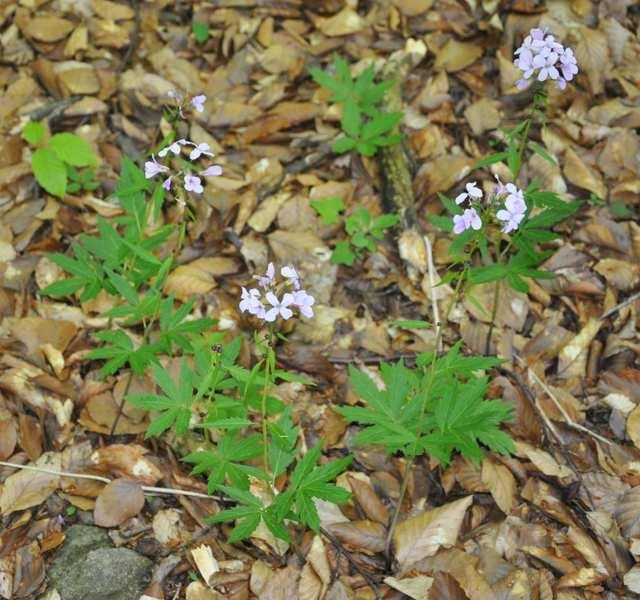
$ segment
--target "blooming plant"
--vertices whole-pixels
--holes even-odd
[[[289,524],[298,523],[319,532],[320,522],[314,499],[338,503],[348,500],[349,493],[330,482],[350,464],[351,456],[319,465],[322,444],[317,444],[301,457],[296,447],[300,431],[292,422],[292,410],[271,392],[279,381],[311,385],[308,380],[278,368],[275,348],[276,340],[285,338],[277,331],[281,323],[295,317],[313,318],[315,298],[303,288],[298,272],[289,264],[277,269],[271,262],[264,275],[255,277],[255,287],[243,288],[239,308],[267,326],[266,336],[256,331],[255,344],[262,357],[250,370],[235,364],[243,342],[240,336],[222,346],[226,334],[212,330],[215,320],[191,315],[195,302],[177,303],[174,296],[163,291],[181,242],[162,260],[156,254],[169,243],[177,225],[150,226],[160,212],[165,192],[171,189],[171,180],[181,178],[183,185],[174,187],[178,200],[184,192],[203,193],[202,182],[182,155],[188,151],[191,162],[212,155],[208,146],[181,139],[164,143],[157,156],[162,159],[181,162],[176,169],[153,158],[145,163],[143,171],[124,156],[115,195],[125,214],[111,221],[98,216],[96,235],[82,235],[72,245],[73,255],[49,253],[48,258],[70,275],[40,290],[42,296],[77,297],[82,303],[102,294],[112,298],[114,306],[103,313],[110,326],[92,336],[102,345],[87,352],[86,359],[102,361],[101,376],[108,377],[130,368],[119,411],[110,429],[115,434],[125,401],[152,414],[146,437],[165,435],[178,439],[187,437],[198,449],[185,455],[182,460],[193,465],[193,474],[207,474],[209,492],[222,492],[240,504],[211,518],[212,522],[237,521],[229,540],[246,539],[262,521],[274,536],[290,542]],[[149,374],[157,387],[157,393],[134,394],[129,392],[133,376]],[[196,113],[203,108],[205,97],[196,95],[188,104]],[[174,360],[179,368],[177,380],[170,376],[166,366]],[[220,174],[220,167],[213,165],[198,173],[203,176]],[[167,178],[154,187],[151,180],[159,174]],[[185,114],[187,106],[179,99],[178,116]],[[290,477],[282,479],[291,467]]]

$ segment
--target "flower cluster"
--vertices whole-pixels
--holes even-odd
[[[494,191],[497,201],[504,201],[504,208],[497,211],[496,215],[497,219],[503,222],[502,233],[508,233],[518,229],[519,225],[524,218],[527,209],[524,197],[524,192],[512,183],[503,184],[497,176],[496,177],[498,183]]]
[[[559,89],[564,89],[568,81],[571,81],[578,72],[576,59],[571,48],[566,48],[543,30],[538,28],[533,28],[525,39],[523,43],[515,52],[516,59],[514,63],[522,73],[524,77],[517,82],[518,89],[524,89],[527,85],[530,78],[537,74],[537,80],[542,82],[548,79],[554,80]]]
[[[502,225],[502,233],[508,233],[517,230],[525,215],[527,209],[523,191],[511,183],[504,184],[496,175],[497,184],[492,192],[493,200],[487,206],[483,206],[479,203],[483,198],[483,191],[477,186],[475,181],[466,184],[464,192],[458,195],[455,199],[456,204],[461,204],[468,200],[473,206],[466,208],[462,214],[453,216],[453,230],[454,234],[460,234],[469,229],[480,230],[483,224],[482,217],[477,210],[481,210],[483,216],[491,219],[495,217]]]
[[[306,317],[313,317],[313,305],[315,301],[314,297],[301,288],[299,277],[293,266],[283,266],[279,271],[284,281],[276,282],[276,271],[273,263],[269,263],[265,276],[254,276],[262,290],[254,288],[248,290],[243,286],[239,307],[242,313],[247,312],[267,322],[274,322],[280,316],[285,321],[293,316],[293,308],[297,308],[300,314]],[[278,292],[287,289],[292,291],[285,291],[282,298],[278,298]],[[263,294],[267,304],[263,303]]]

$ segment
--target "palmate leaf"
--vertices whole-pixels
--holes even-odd
[[[484,399],[489,379],[482,377],[472,377],[465,384],[455,380],[440,394],[430,401],[428,423],[431,431],[421,438],[417,445],[437,457],[446,464],[450,461],[452,451],[457,450],[476,463],[482,461],[483,453],[479,443],[486,445],[493,451],[505,454],[514,451],[515,445],[509,436],[499,429],[500,424],[511,418],[513,409],[511,404],[498,400],[490,400]]]

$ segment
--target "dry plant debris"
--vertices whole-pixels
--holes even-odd
[[[114,1],[21,0],[0,6],[0,598],[60,598],[47,577],[71,524],[95,525],[107,529],[115,546],[132,549],[154,562],[142,599],[361,599],[612,599],[640,597],[640,237],[640,9],[631,0],[393,1],[324,0]],[[277,367],[315,382],[280,379],[270,394],[290,409],[294,445],[304,454],[321,447],[321,465],[351,454],[354,458],[335,484],[351,498],[340,506],[317,499],[318,532],[300,527],[288,543],[262,524],[243,542],[228,544],[229,527],[206,519],[234,505],[220,492],[208,497],[207,481],[179,459],[200,449],[199,435],[144,438],[153,415],[123,397],[156,393],[153,377],[128,368],[100,375],[104,362],[87,357],[99,345],[92,333],[119,329],[121,321],[103,315],[118,305],[112,296],[53,298],[38,293],[65,276],[49,253],[66,253],[81,234],[95,235],[101,219],[120,219],[125,212],[115,198],[125,156],[141,167],[174,127],[161,105],[177,89],[187,97],[206,95],[203,110],[177,125],[180,137],[214,153],[223,175],[203,176],[204,188],[187,219],[182,205],[168,202],[148,225],[187,224],[161,242],[156,254],[176,262],[162,290],[189,308],[188,320],[210,319],[224,342],[243,336],[237,364],[249,369],[256,354],[253,319],[238,309],[241,291],[270,264],[294,263],[314,298],[313,319],[285,322],[287,341],[276,348]],[[519,177],[581,207],[554,229],[561,235],[544,246],[552,252],[542,266],[555,278],[528,282],[528,292],[502,287],[501,308],[491,320],[493,285],[484,282],[446,311],[454,290],[445,280],[453,236],[436,229],[429,218],[442,215],[438,192],[455,198],[473,178],[486,193],[494,183],[490,171],[474,168],[524,115],[532,93],[518,90],[513,51],[533,27],[546,28],[573,49],[581,71],[565,90],[550,90],[544,128],[534,125],[531,135],[543,152],[527,155]],[[361,427],[347,422],[339,408],[359,405],[346,368],[353,364],[383,388],[380,362],[412,361],[442,341],[446,351],[461,340],[469,353],[497,355],[507,362],[488,370],[488,396],[511,404],[515,417],[502,428],[516,441],[511,456],[488,451],[477,464],[456,453],[450,463],[428,454],[409,460],[353,441]],[[431,273],[422,236],[403,235],[406,219],[377,230],[355,225],[361,207],[374,219],[392,211],[384,192],[384,164],[363,152],[332,152],[344,115],[309,71],[329,68],[337,52],[356,76],[371,65],[378,74],[398,51],[414,57],[400,86],[401,133],[411,165],[415,219],[434,250]],[[82,139],[95,161],[62,161],[63,194],[39,185],[34,176],[36,148],[25,131],[28,122],[42,122],[42,140],[67,132]],[[433,302],[439,303],[443,337],[405,323],[433,320]],[[352,265],[330,260],[333,250],[351,242]],[[161,366],[173,381],[180,381],[181,361],[172,358]],[[253,497],[268,502],[268,490],[252,482]],[[492,173],[508,181],[505,161],[490,166]],[[146,326],[137,328],[135,348],[149,340]],[[275,481],[284,490],[286,470]]]

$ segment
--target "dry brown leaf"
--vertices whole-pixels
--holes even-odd
[[[152,524],[154,537],[162,544],[170,548],[178,546],[183,540],[182,532],[184,531],[184,525],[181,521],[179,510],[174,509],[164,509],[157,512],[154,516]]]
[[[223,257],[208,257],[197,259],[189,264],[178,266],[168,277],[164,289],[166,293],[174,293],[177,299],[185,301],[195,294],[203,294],[212,290],[216,285],[216,277],[230,274],[237,271],[237,264],[234,259]]]
[[[146,455],[149,451],[142,446],[135,444],[114,444],[97,449],[91,456],[92,463],[105,472],[112,472],[118,477],[123,477],[137,481],[150,486],[155,485],[163,476],[162,471]]]
[[[211,584],[213,576],[220,571],[220,567],[218,561],[214,558],[211,547],[205,544],[201,544],[191,550],[192,557],[202,577],[207,585]]]
[[[413,17],[422,14],[431,8],[435,0],[393,0],[393,3],[404,16]]]
[[[137,515],[144,505],[144,493],[139,483],[126,479],[116,479],[106,485],[96,500],[96,505],[94,511],[94,521],[98,526],[105,527],[116,527],[120,525],[130,518]]]
[[[558,372],[558,376],[567,379],[574,377],[584,377],[587,362],[589,346],[602,325],[602,321],[594,318],[589,320],[580,332],[563,349],[559,355]]]
[[[56,16],[37,16],[27,20],[24,30],[25,35],[41,42],[56,42],[66,37],[74,28],[74,24],[67,20]]]
[[[328,527],[329,531],[334,535],[348,548],[355,551],[373,554],[384,550],[386,538],[386,528],[379,523],[367,520],[354,521],[335,523]]]
[[[349,6],[345,6],[341,11],[329,18],[317,18],[315,24],[318,29],[324,34],[331,37],[349,35],[358,32],[367,25],[365,20]]]
[[[449,72],[454,72],[459,71],[470,65],[483,55],[483,49],[478,45],[468,42],[459,42],[451,37],[441,48],[436,51],[435,67],[438,69],[443,69]]]
[[[509,469],[503,465],[494,462],[488,458],[484,458],[482,465],[482,482],[487,486],[497,505],[508,516],[516,503],[517,491],[517,482]]]
[[[451,546],[455,544],[466,512],[473,501],[473,496],[469,496],[436,508],[428,510],[423,513],[405,520],[396,527],[393,537],[395,556],[401,570],[406,569],[408,565],[412,564],[436,553],[441,546]]]
[[[566,178],[577,187],[591,191],[601,198],[607,199],[607,189],[600,175],[586,165],[576,152],[572,148],[567,148],[565,155],[563,171]]]
[[[604,84],[605,76],[609,70],[609,49],[606,36],[603,32],[587,27],[581,27],[577,33],[578,41],[574,51],[577,61],[580,66],[580,70],[586,73],[588,78],[592,94],[596,95],[601,93],[604,89]]]
[[[560,478],[569,477],[574,477],[573,471],[569,468],[563,465],[559,464],[553,456],[544,450],[537,448],[525,442],[517,440],[516,443],[516,451],[519,456],[524,456],[530,460],[538,469],[546,475]]]
[[[113,21],[134,19],[135,15],[135,11],[128,5],[107,0],[91,0],[91,6],[95,13],[104,19],[114,20]]]
[[[385,577],[384,582],[391,587],[416,600],[428,600],[430,597],[430,590],[433,584],[434,578],[423,575],[418,575],[419,576],[398,579],[394,577]]]
[[[640,565],[636,564],[624,575],[623,580],[626,587],[631,591],[636,593],[640,593]]]
[[[348,481],[355,498],[367,517],[384,525],[387,525],[389,518],[389,512],[387,508],[382,502],[372,487],[369,483],[349,474]]]
[[[18,429],[16,421],[12,414],[4,409],[0,408],[0,460],[5,460],[10,457],[13,453],[18,440]]]
[[[42,472],[37,472],[26,470],[19,470],[8,477],[0,490],[0,513],[5,515],[41,504],[60,486],[60,476]],[[38,459],[33,466],[54,471],[61,471],[61,454],[53,452],[47,452]]]
[[[616,505],[614,515],[622,533],[626,537],[636,537],[640,536],[640,487],[634,487],[619,497],[617,507]]]
[[[621,291],[627,292],[635,289],[640,281],[640,265],[626,261],[612,258],[606,258],[601,260],[595,265],[594,270],[604,277],[610,285]]]

